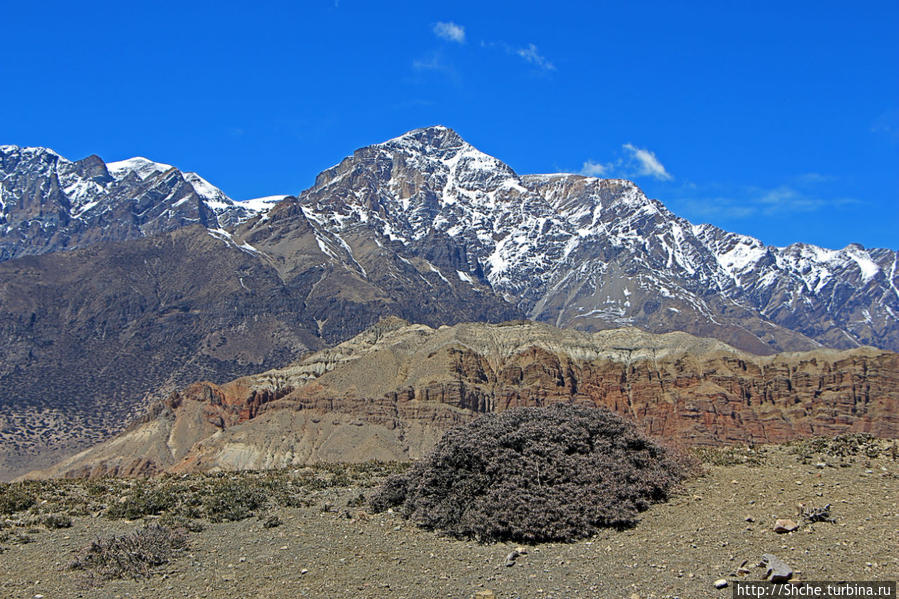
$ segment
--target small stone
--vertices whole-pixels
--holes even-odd
[[[309,571],[309,570],[304,568],[300,571],[301,575],[304,575],[308,573]]]
[[[751,523],[755,521],[755,519],[751,516],[747,516],[745,519],[746,522]]]
[[[719,579],[714,582],[714,587],[717,589],[722,589],[727,587],[729,582],[725,579]]]
[[[822,469],[824,468],[828,465],[824,462],[819,462],[815,464],[815,468]]]
[[[784,562],[772,554],[764,554],[759,565],[766,568],[765,579],[775,583],[780,582],[787,582],[793,577],[793,570]]]
[[[773,528],[774,532],[782,534],[792,532],[799,528],[798,524],[792,520],[788,519],[777,519]]]
[[[473,599],[495,599],[495,593],[491,590],[483,590],[475,592]]]
[[[516,560],[521,554],[517,549],[507,554],[506,559],[505,566],[510,567],[514,566]]]

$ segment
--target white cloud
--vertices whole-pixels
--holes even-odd
[[[673,202],[682,205],[688,218],[713,218],[718,217],[739,218],[776,217],[827,210],[842,209],[863,204],[858,199],[847,197],[834,197],[828,198],[815,194],[809,194],[789,185],[782,185],[771,188],[752,186],[693,185],[682,189],[685,198]]]
[[[612,167],[612,165],[607,165],[589,160],[584,162],[579,174],[591,177],[603,177]]]
[[[550,71],[557,69],[552,63],[539,53],[535,44],[531,43],[525,48],[520,48],[515,51],[516,54],[528,62],[540,69]]]
[[[443,39],[461,44],[465,42],[465,28],[453,22],[437,22],[433,28],[433,33],[438,37]]]
[[[657,158],[654,153],[646,149],[638,148],[629,143],[622,145],[623,148],[631,153],[633,159],[636,160],[639,166],[639,171],[635,174],[650,176],[662,180],[669,180],[674,179]]]

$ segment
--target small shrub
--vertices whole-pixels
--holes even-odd
[[[126,578],[146,578],[150,576],[151,569],[167,563],[188,544],[184,532],[159,525],[151,525],[131,533],[93,541],[70,565],[70,569],[85,570],[90,576],[103,580]]]
[[[363,493],[359,493],[358,495],[352,498],[347,501],[347,507],[352,508],[356,508],[364,506],[366,503],[366,498]]]
[[[666,450],[648,439],[631,423],[605,409],[564,404],[543,408],[518,408],[487,416],[447,432],[429,456],[406,473],[390,477],[369,501],[375,512],[397,506],[402,514],[424,528],[441,530],[455,537],[491,541],[512,540],[522,542],[569,541],[594,535],[600,527],[627,527],[636,524],[638,514],[654,502],[664,501],[684,475],[682,467]]]
[[[206,529],[203,523],[190,517],[180,514],[165,513],[159,520],[159,524],[175,529],[183,529],[189,532],[198,533]]]
[[[263,527],[267,529],[281,526],[282,522],[280,518],[276,515],[271,515],[265,519],[263,523]]]
[[[825,437],[816,437],[799,441],[793,444],[791,451],[797,455],[800,461],[807,463],[817,456],[824,456],[833,458],[848,459],[852,462],[854,457],[861,455],[870,458],[876,458],[887,451],[887,447],[879,442],[874,436],[868,433],[843,433],[831,438]]]
[[[763,447],[696,447],[691,450],[692,455],[702,463],[717,466],[727,466],[744,465],[752,467],[764,465],[766,458],[766,449]]]
[[[17,512],[26,510],[35,503],[35,497],[25,489],[21,483],[12,483],[8,484],[0,484],[0,514],[12,514]]]
[[[111,505],[107,511],[107,516],[111,518],[132,520],[141,518],[148,515],[158,515],[173,508],[176,504],[178,499],[175,493],[153,481],[142,481],[135,486],[129,495]]]
[[[49,529],[55,529],[68,528],[72,526],[72,519],[68,516],[64,514],[46,514],[41,519],[40,523]]]
[[[5,531],[0,534],[0,542],[7,542],[21,545],[29,543],[33,541],[32,537],[25,532],[18,530],[14,530],[12,531]]]
[[[260,486],[246,481],[224,479],[216,482],[208,495],[203,498],[203,505],[206,516],[211,522],[232,521],[238,521],[252,516],[254,511],[265,504],[267,497],[264,489]]]

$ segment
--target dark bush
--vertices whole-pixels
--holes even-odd
[[[143,481],[135,485],[130,494],[109,507],[106,514],[109,518],[134,520],[149,515],[158,515],[174,507],[179,498],[167,488],[156,486],[152,481]]]
[[[250,484],[246,481],[224,479],[216,482],[209,494],[203,498],[203,506],[207,517],[211,522],[232,521],[238,521],[252,516],[255,510],[264,505],[267,499],[266,488],[262,485]]]
[[[119,578],[149,578],[152,568],[168,563],[176,553],[187,546],[186,535],[181,531],[158,525],[150,525],[132,533],[93,541],[70,565],[71,569],[83,570],[93,577],[103,580]]]
[[[440,530],[453,536],[488,541],[514,540],[524,542],[569,541],[594,535],[601,527],[627,527],[636,524],[638,514],[653,503],[666,500],[673,487],[683,478],[683,467],[663,448],[648,439],[634,425],[605,409],[562,404],[544,408],[518,408],[485,417],[447,432],[429,456],[406,473],[389,478],[369,502],[375,512],[396,506],[405,516],[424,528]]]
[[[0,483],[0,514],[11,514],[28,509],[35,503],[35,499],[33,495],[27,491],[21,483],[14,483],[6,484]]]
[[[68,528],[72,526],[72,519],[68,515],[62,514],[45,514],[40,521],[47,529],[55,529]]]

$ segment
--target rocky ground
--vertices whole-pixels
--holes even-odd
[[[166,564],[150,569],[148,578],[91,581],[88,572],[67,567],[93,540],[139,530],[146,521],[121,519],[152,504],[154,488],[183,484],[181,496],[237,476],[237,489],[255,488],[262,475],[231,475],[218,479],[196,475],[138,486],[122,480],[27,483],[25,487],[0,487],[0,512],[15,502],[14,494],[23,490],[37,500],[29,509],[5,516],[0,536],[0,596],[14,598],[213,598],[376,597],[407,598],[468,597],[489,588],[497,598],[636,597],[643,598],[731,597],[731,588],[715,589],[715,580],[760,580],[765,572],[756,565],[764,553],[773,553],[792,567],[795,578],[805,580],[896,580],[899,576],[899,558],[896,542],[899,525],[899,463],[889,443],[851,448],[810,442],[756,450],[708,450],[703,456],[705,473],[690,480],[673,500],[650,508],[635,528],[622,531],[609,530],[579,543],[530,546],[507,567],[507,557],[517,544],[484,545],[451,539],[416,528],[394,513],[370,514],[357,501],[385,476],[387,468],[325,466],[279,473],[275,498],[244,519],[221,522],[205,498],[190,515],[144,517],[173,526],[188,524],[187,545]],[[828,505],[835,522],[806,523],[798,514],[799,502],[810,508]],[[775,520],[788,517],[800,525],[796,532],[774,533]],[[73,514],[71,528],[52,528],[65,523],[65,514]],[[63,516],[59,525],[46,519],[49,513]]]

